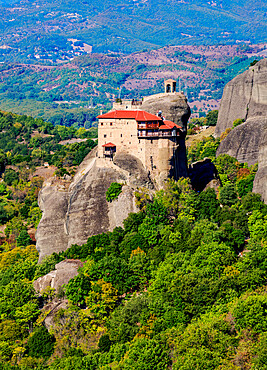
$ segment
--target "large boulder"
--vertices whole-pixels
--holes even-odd
[[[242,163],[246,162],[250,165],[257,163],[259,159],[259,154],[260,144],[263,136],[267,129],[267,117],[254,117],[249,119],[244,123],[234,128],[220,144],[217,150],[216,155],[225,154],[235,157],[238,161]]]
[[[232,80],[225,86],[220,106],[217,125],[215,132],[215,136],[218,137],[228,128],[232,128],[233,121],[239,118],[246,120],[252,117],[260,116],[258,117],[267,116],[267,59],[263,59],[243,73],[244,74],[239,75]]]
[[[67,259],[55,265],[55,270],[54,270],[43,276],[34,281],[33,284],[34,287],[37,292],[41,293],[48,287],[55,289],[56,293],[62,285],[67,285],[69,281],[73,278],[78,275],[78,269],[84,265],[80,260],[75,260]]]
[[[39,194],[39,205],[43,214],[36,233],[37,247],[40,262],[47,255],[65,250],[73,244],[84,244],[90,236],[113,230],[117,226],[123,226],[123,220],[127,217],[129,213],[137,211],[133,194],[138,186],[154,187],[140,160],[133,156],[127,154],[121,153],[114,162],[97,157],[96,154],[97,149],[94,149],[83,162],[79,168],[73,180],[69,185],[54,177],[45,182],[43,187]],[[106,202],[106,192],[112,182],[118,182],[124,184],[122,191],[118,198],[110,203]]]
[[[181,126],[183,131],[186,133],[187,129],[187,123],[189,118],[191,114],[191,111],[186,98],[184,94],[176,92],[177,93],[164,93],[160,94],[152,95],[145,97],[142,104],[140,108],[150,113],[155,114],[160,110],[161,110],[164,117],[168,120],[170,120]]]
[[[220,184],[218,176],[217,170],[214,164],[212,163],[210,158],[206,158],[203,160],[201,160],[193,163],[189,165],[188,172],[189,178],[190,178],[193,189],[199,192],[203,191],[204,189],[209,187],[217,189],[217,188]]]

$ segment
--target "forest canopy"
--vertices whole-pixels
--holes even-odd
[[[52,125],[29,117],[0,112],[0,154],[2,177],[0,184],[0,223],[5,226],[5,233],[0,240],[0,367],[7,370],[14,369],[170,369],[263,369],[267,367],[267,322],[266,267],[267,251],[267,207],[261,200],[260,195],[250,192],[257,167],[238,163],[236,159],[227,155],[214,156],[219,142],[211,137],[192,146],[188,152],[189,162],[208,156],[215,162],[221,184],[216,191],[210,187],[199,193],[193,190],[189,179],[169,180],[163,189],[152,194],[145,189],[136,190],[136,200],[139,212],[129,214],[122,227],[116,227],[113,231],[92,236],[82,245],[73,245],[65,251],[48,256],[38,265],[38,254],[31,230],[36,229],[41,216],[37,198],[43,179],[34,175],[36,169],[46,162],[55,168],[56,174],[63,180],[72,176],[71,172],[94,146],[95,142],[89,139],[81,142],[60,144],[61,140],[69,140],[88,135],[86,131]],[[78,274],[57,291],[50,286],[38,295],[33,287],[33,281],[55,269],[55,265],[61,261],[74,259],[82,262]],[[65,304],[52,315],[49,326],[46,319],[55,303]]]

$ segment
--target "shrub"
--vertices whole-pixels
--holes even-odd
[[[117,199],[122,190],[122,186],[124,185],[114,182],[112,182],[106,193],[106,198],[108,202],[110,202],[115,199]]]
[[[13,183],[18,182],[19,178],[19,174],[14,170],[10,168],[11,169],[7,169],[4,174],[4,180],[7,185],[11,186]]]
[[[110,339],[108,334],[105,334],[101,336],[99,340],[98,346],[100,351],[103,352],[108,352],[110,349],[112,343]]]
[[[210,126],[216,126],[218,117],[218,110],[211,110],[213,111],[208,112],[206,116],[205,123],[206,124]]]
[[[244,121],[244,119],[239,119],[241,118],[237,119],[233,122],[233,128],[234,128],[243,123]]]
[[[235,188],[233,184],[226,184],[225,186],[220,189],[219,200],[222,205],[224,205],[231,206],[237,202],[237,192],[236,194]]]
[[[55,342],[54,336],[49,333],[47,329],[43,326],[41,326],[41,327],[34,331],[32,335],[30,337],[28,341],[27,346],[29,356],[37,358],[42,357],[50,357],[52,354],[54,350],[54,340]]]

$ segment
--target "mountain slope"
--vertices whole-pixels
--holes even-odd
[[[105,0],[101,2],[84,0],[79,2],[52,0],[19,2],[15,3],[10,0],[4,4],[2,0],[0,27],[2,44],[6,44],[14,49],[11,54],[17,53],[21,56],[31,55],[36,48],[48,47],[50,51],[57,47],[66,51],[71,47],[68,38],[75,38],[93,46],[93,51],[98,52],[116,51],[131,52],[147,48],[161,47],[169,44],[234,43],[238,40],[249,42],[261,42],[266,40],[266,20],[267,4],[262,1],[251,2],[247,1],[217,1],[186,0],[182,1],[172,0],[165,1],[155,0],[130,0],[114,2],[110,0]]]

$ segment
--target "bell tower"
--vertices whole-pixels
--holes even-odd
[[[172,79],[169,79],[164,82],[165,88],[165,93],[172,93],[176,92],[176,81]]]

